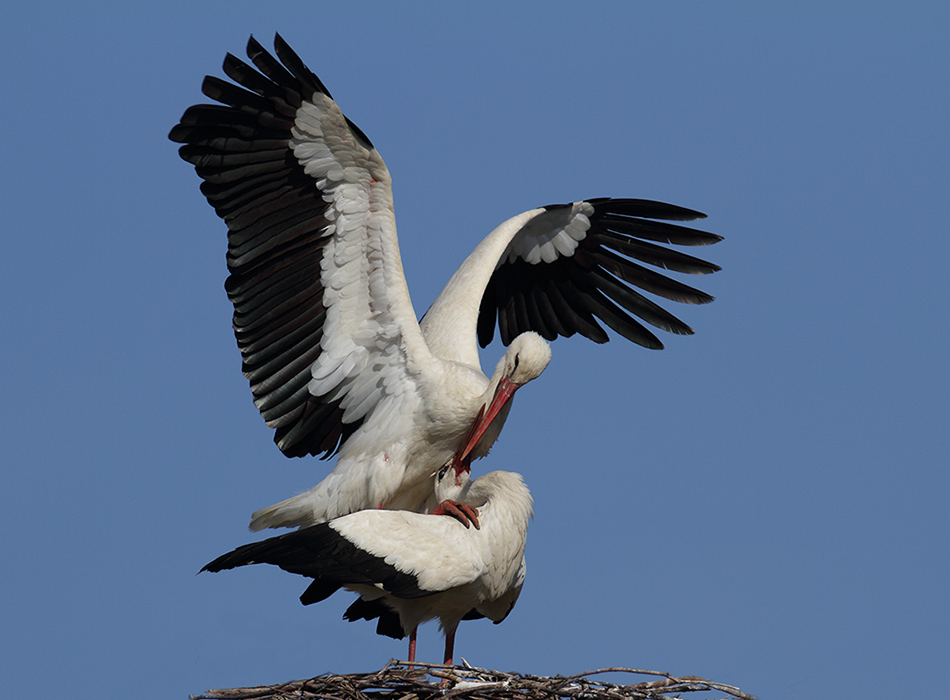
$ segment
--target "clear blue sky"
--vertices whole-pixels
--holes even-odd
[[[228,51],[240,54],[251,32],[268,45],[280,30],[379,149],[393,174],[403,257],[417,313],[423,311],[464,256],[501,220],[535,206],[597,196],[652,198],[707,212],[706,228],[727,238],[704,253],[725,268],[699,285],[718,297],[712,306],[679,308],[697,335],[665,338],[667,350],[653,353],[616,338],[606,346],[561,339],[545,376],[520,393],[501,440],[475,470],[507,469],[523,473],[538,502],[528,541],[528,579],[520,602],[505,624],[463,623],[456,650],[472,664],[544,675],[619,665],[712,677],[766,698],[895,696],[909,682],[942,674],[950,654],[950,517],[947,266],[950,261],[950,6],[945,3],[493,3],[465,9],[450,4],[318,3],[37,3],[5,9],[0,52],[3,253],[0,257],[3,379],[0,609],[4,641],[0,673],[10,698],[43,687],[82,697],[182,698],[208,688],[268,683],[332,672],[370,671],[405,653],[404,645],[342,620],[344,595],[305,609],[296,600],[307,581],[267,566],[195,576],[204,562],[255,537],[245,530],[251,511],[314,485],[330,467],[325,461],[284,459],[251,403],[230,326],[223,225],[198,193],[198,179],[165,136]],[[420,658],[438,660],[442,644],[434,625],[420,631]],[[490,368],[503,350],[496,344],[483,357]]]

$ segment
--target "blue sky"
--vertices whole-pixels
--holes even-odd
[[[245,529],[251,511],[310,487],[328,471],[327,462],[283,458],[251,402],[230,328],[223,225],[198,193],[198,179],[165,136],[228,51],[240,55],[251,32],[268,45],[279,30],[379,149],[392,172],[403,259],[416,309],[420,315],[465,255],[500,221],[534,206],[598,196],[653,198],[700,210],[725,241],[704,251],[724,271],[697,281],[718,300],[710,306],[676,309],[697,335],[667,338],[664,352],[647,351],[616,338],[605,346],[562,338],[543,377],[520,392],[500,442],[475,473],[502,468],[523,473],[538,505],[528,540],[528,579],[520,602],[505,624],[464,623],[456,652],[475,666],[562,675],[614,664],[706,676],[774,700],[819,692],[828,697],[885,697],[942,671],[950,654],[947,282],[950,210],[950,8],[944,3],[698,3],[346,4],[37,3],[6,10],[0,45],[4,252],[0,259],[4,367],[1,616],[7,647],[0,657],[0,675],[11,698],[40,686],[92,697],[184,698],[188,692],[379,668],[405,646],[340,618],[348,602],[342,594],[306,609],[296,601],[307,581],[266,566],[195,576],[204,562],[255,537]],[[433,624],[420,631],[419,657],[438,661],[442,642]],[[502,348],[488,347],[482,364],[492,368]]]

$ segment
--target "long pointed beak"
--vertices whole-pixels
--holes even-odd
[[[456,454],[453,463],[456,467],[456,472],[460,468],[494,419],[520,386],[506,377],[502,377],[497,387],[491,403],[486,411],[480,411],[479,415],[474,422],[467,438],[463,446]]]

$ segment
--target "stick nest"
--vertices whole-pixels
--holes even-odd
[[[325,674],[309,679],[259,687],[212,690],[191,698],[197,700],[425,700],[456,698],[463,700],[545,700],[559,698],[583,700],[668,700],[681,697],[683,693],[702,692],[702,698],[736,698],[740,700],[755,700],[754,696],[742,692],[736,687],[691,676],[675,677],[667,673],[627,668],[604,668],[567,676],[546,677],[481,669],[466,664],[461,666],[400,662],[392,660],[375,673],[337,675]],[[650,677],[627,685],[595,681],[588,677],[605,673],[619,673]]]

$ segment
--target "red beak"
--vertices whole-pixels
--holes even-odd
[[[502,377],[497,387],[492,401],[487,410],[481,409],[473,424],[468,436],[462,447],[455,455],[453,462],[456,472],[465,468],[462,464],[467,464],[466,460],[473,449],[497,415],[514,394],[520,385],[513,382],[506,377]]]

